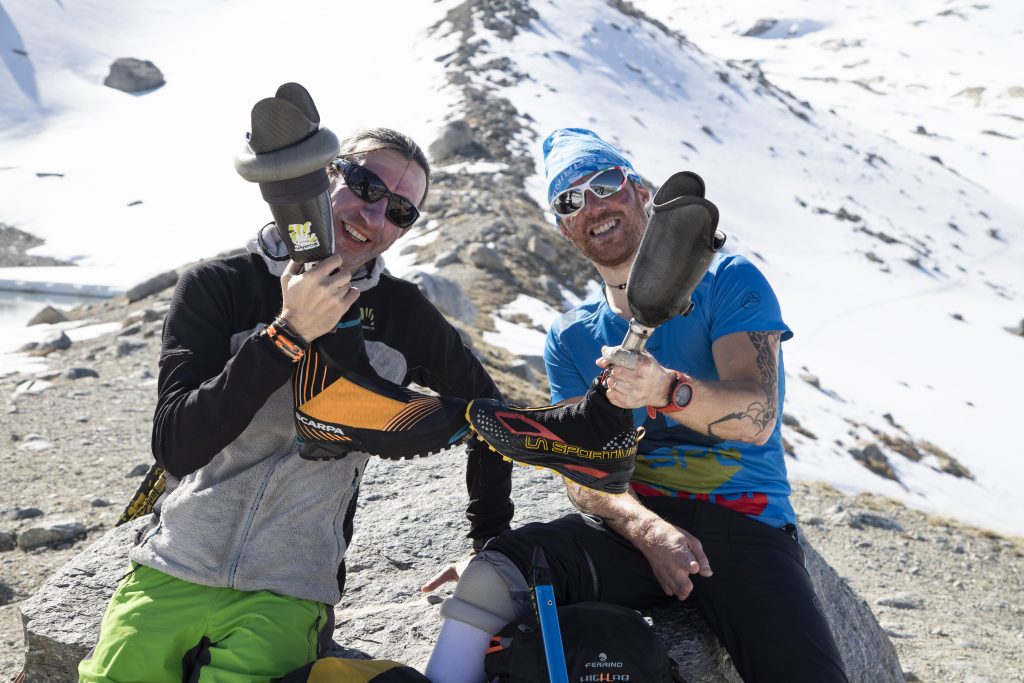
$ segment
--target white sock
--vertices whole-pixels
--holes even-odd
[[[485,680],[484,665],[484,657],[492,634],[459,620],[447,618],[443,623],[440,633],[426,668],[425,675],[434,683],[480,683]]]

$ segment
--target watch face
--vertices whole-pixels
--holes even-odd
[[[676,386],[673,392],[672,399],[673,404],[681,408],[686,406],[690,402],[692,395],[692,387],[688,384],[681,382],[677,382]]]

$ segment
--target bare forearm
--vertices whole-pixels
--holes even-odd
[[[719,379],[707,381],[690,378],[683,380],[692,387],[692,396],[683,409],[666,413],[674,420],[697,432],[722,440],[737,440],[759,444],[765,443],[774,431],[779,412],[778,399],[778,362],[779,332],[754,332],[728,334],[714,343],[712,350]],[[675,371],[686,372],[688,368],[664,368],[646,353],[638,358],[635,370],[612,366],[608,383],[608,398],[613,404],[625,408],[668,405],[676,392],[675,400],[681,405],[676,387]],[[611,364],[607,356],[596,362],[601,367],[608,368]]]
[[[776,394],[768,395],[762,387],[753,382],[733,381],[701,382],[694,379],[694,401],[683,410],[666,413],[674,420],[696,431],[723,440],[734,440],[762,444],[769,438],[774,429],[778,414]]]
[[[647,536],[654,525],[661,520],[656,514],[643,506],[630,488],[625,494],[611,495],[590,489],[565,479],[568,497],[575,507],[582,512],[599,517],[612,529],[638,547]]]

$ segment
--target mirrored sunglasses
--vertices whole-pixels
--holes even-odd
[[[621,167],[613,167],[600,172],[593,176],[584,183],[567,189],[555,195],[551,205],[552,211],[561,218],[567,218],[573,216],[585,207],[585,193],[588,189],[598,198],[606,198],[616,193],[624,187],[629,176],[628,169]]]
[[[387,201],[385,215],[388,220],[401,229],[406,229],[410,227],[418,220],[420,213],[414,203],[406,198],[390,191],[384,181],[374,173],[365,167],[344,159],[337,159],[331,163],[341,174],[346,184],[358,198],[367,203],[374,203],[386,197]]]

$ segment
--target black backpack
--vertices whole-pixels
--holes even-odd
[[[587,602],[557,607],[569,680],[574,683],[685,683],[661,642],[641,615],[634,610],[606,603]],[[535,615],[532,611],[523,617],[506,625],[491,640],[485,659],[485,669],[489,681],[495,680],[501,683],[549,683],[542,637]]]

